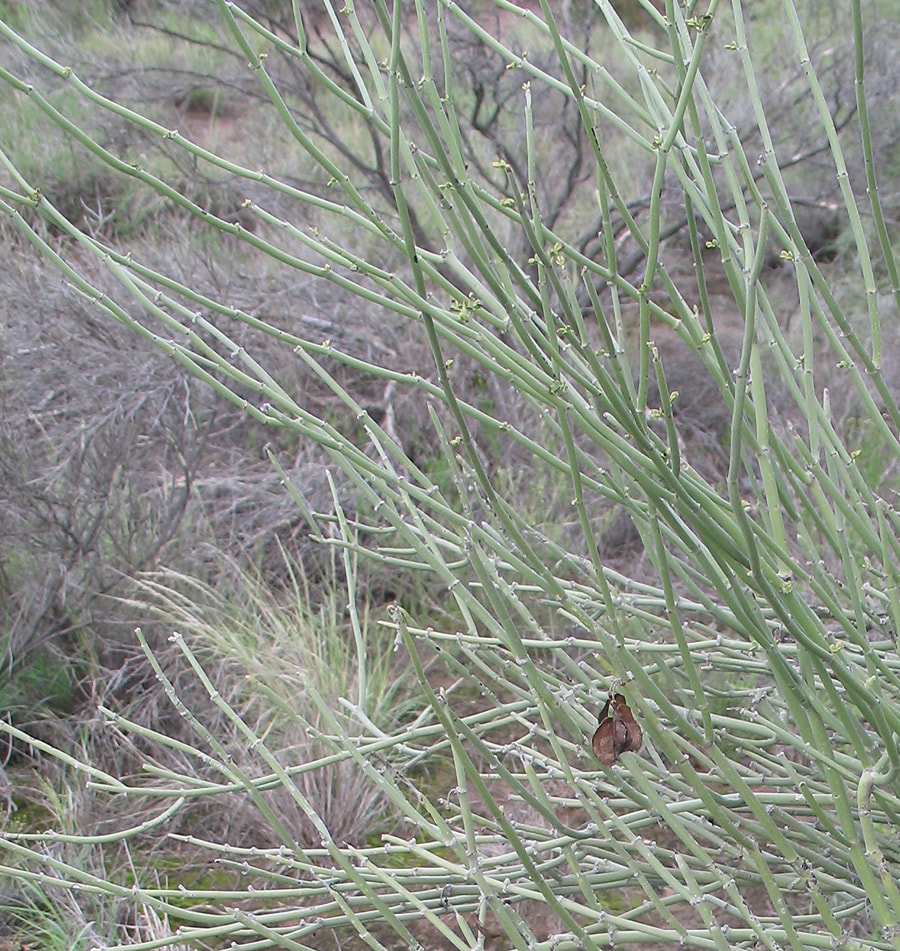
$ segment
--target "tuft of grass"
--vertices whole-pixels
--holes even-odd
[[[64,714],[72,710],[78,693],[79,667],[74,657],[51,648],[33,650],[23,660],[22,664],[4,664],[0,672],[0,715],[11,717],[19,722],[29,720],[39,711]],[[2,652],[7,658],[11,656],[7,649]]]
[[[215,689],[248,721],[286,769],[322,760],[326,765],[299,773],[295,782],[336,841],[361,843],[395,823],[386,796],[341,753],[335,735],[391,734],[416,718],[422,707],[421,694],[395,650],[394,637],[365,605],[352,599],[353,584],[333,560],[330,565],[331,577],[311,582],[300,566],[284,556],[280,582],[273,586],[255,569],[226,561],[212,583],[167,568],[140,577],[137,597],[128,604],[184,638],[205,669],[214,672]],[[321,833],[283,792],[276,789],[271,805],[303,845],[319,844]],[[251,768],[252,757],[235,734],[230,756]],[[232,837],[242,841],[257,824],[248,817],[248,830],[229,819]],[[127,714],[141,718],[138,704]]]
[[[28,810],[40,816],[33,826],[54,827],[57,832],[53,839],[36,846],[33,861],[20,853],[20,874],[13,879],[7,875],[0,878],[0,926],[25,946],[36,945],[48,951],[65,951],[137,944],[144,941],[166,940],[169,945],[181,949],[187,946],[170,942],[174,933],[165,915],[146,905],[136,905],[123,894],[107,894],[101,889],[81,886],[88,881],[107,881],[136,875],[136,860],[127,844],[116,849],[105,849],[86,841],[86,833],[101,828],[108,817],[97,814],[95,795],[83,785],[62,781],[55,784],[44,780],[35,791]],[[82,877],[81,882],[66,884],[65,866],[78,869]],[[25,842],[36,835],[32,827],[17,833]]]

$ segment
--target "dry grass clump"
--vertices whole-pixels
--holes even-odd
[[[300,801],[274,782],[257,803],[241,795],[221,799],[198,822],[188,809],[183,830],[236,845],[277,846],[277,827],[289,828],[294,841],[305,847],[321,847],[322,830],[309,822],[310,807],[335,841],[362,846],[385,823],[394,824],[384,794],[344,755],[335,737],[336,720],[346,732],[390,731],[419,711],[420,698],[377,618],[365,602],[346,604],[347,591],[354,592],[359,580],[350,565],[331,562],[329,578],[318,577],[313,584],[283,551],[279,586],[272,586],[272,576],[225,561],[211,584],[170,570],[142,575],[130,608],[155,619],[156,630],[177,632],[210,674],[215,700],[176,646],[154,648],[163,675],[171,685],[170,696],[162,697],[154,682],[145,681],[137,691],[120,688],[106,702],[130,721],[168,737],[203,747],[212,739],[237,774],[255,777],[263,765],[247,738],[247,728],[264,741],[283,768],[293,774]],[[163,767],[173,753],[151,742],[149,755]],[[190,767],[200,779],[215,780],[199,756]],[[218,707],[219,699],[242,720],[240,725]],[[182,751],[175,753],[180,769],[186,765]],[[193,710],[186,722],[178,710]]]

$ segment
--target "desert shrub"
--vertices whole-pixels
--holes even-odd
[[[117,603],[141,625],[141,653],[94,685],[92,745],[47,741],[12,723],[5,733],[66,775],[87,776],[107,819],[75,837],[114,856],[138,842],[144,856],[126,882],[131,903],[182,929],[138,947],[186,942],[313,948],[357,939],[371,946],[599,947],[654,942],[705,947],[890,947],[900,922],[896,869],[898,686],[896,339],[897,269],[879,177],[892,160],[890,140],[875,136],[890,68],[872,31],[879,9],[858,4],[831,22],[818,7],[784,4],[778,45],[772,43],[772,4],[629,6],[626,22],[607,4],[586,36],[572,4],[452,4],[374,4],[362,8],[215,4],[217,37],[248,64],[267,103],[247,128],[280,130],[277,161],[263,136],[204,142],[98,91],[51,57],[40,58],[51,85],[64,79],[89,112],[116,115],[208,179],[220,174],[246,195],[238,216],[170,180],[166,165],[132,164],[68,126],[65,131],[138,192],[164,197],[189,239],[153,248],[153,235],[88,234],[10,163],[0,205],[41,273],[63,273],[104,326],[122,327],[151,344],[262,432],[278,500],[258,521],[238,482],[218,479],[234,529],[270,553],[253,575],[213,546],[201,562],[176,567],[165,551]],[[21,902],[25,883],[121,896],[125,878],[46,853],[58,833],[7,831],[0,844],[21,866],[9,876]],[[166,844],[225,877],[192,879],[152,858]],[[55,122],[46,96],[10,71],[5,81]],[[9,26],[0,27],[16,58],[40,57]],[[822,237],[803,218],[808,208],[835,212]],[[369,612],[386,597],[393,603],[371,628]],[[381,583],[360,587],[361,565]]]

